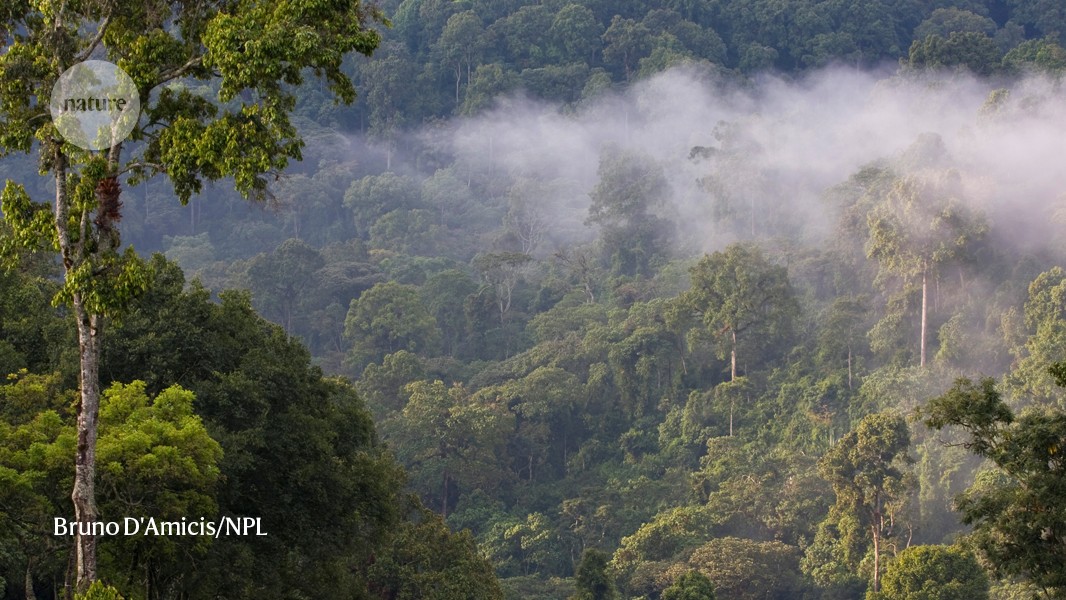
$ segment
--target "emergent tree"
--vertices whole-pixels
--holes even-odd
[[[312,0],[277,2],[213,0],[192,3],[151,0],[144,2],[42,0],[4,4],[0,17],[4,51],[0,55],[0,156],[14,152],[37,153],[42,172],[54,179],[54,209],[32,200],[24,185],[8,180],[2,194],[2,211],[14,234],[0,245],[9,258],[18,247],[59,253],[65,272],[64,286],[56,299],[71,306],[79,337],[81,394],[77,424],[76,474],[72,497],[78,522],[93,522],[97,514],[94,485],[101,340],[106,319],[146,285],[146,271],[130,249],[121,255],[116,222],[121,218],[120,179],[130,183],[160,174],[167,176],[183,203],[199,192],[203,181],[232,177],[239,192],[257,199],[267,195],[267,173],[281,171],[291,159],[300,159],[302,142],[288,115],[296,104],[295,89],[308,71],[324,78],[335,96],[346,103],[355,99],[354,85],[341,69],[342,57],[353,50],[369,55],[379,43],[379,35],[366,24],[383,19],[378,11],[353,0],[323,3]],[[125,69],[137,87],[143,112],[128,141],[99,152],[81,150],[63,139],[48,114],[49,94],[65,69],[91,58],[108,60]],[[77,588],[84,592],[96,577],[96,541],[84,534],[76,540]],[[181,82],[212,81],[218,91],[215,99],[193,92]]]

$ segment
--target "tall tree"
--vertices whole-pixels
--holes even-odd
[[[911,479],[905,466],[910,460],[906,453],[910,443],[909,429],[903,417],[889,413],[877,413],[868,416],[826,453],[819,463],[820,472],[831,484],[836,495],[836,503],[831,511],[831,518],[835,517],[842,523],[849,522],[848,532],[859,539],[870,541],[873,556],[872,591],[879,592],[881,563],[885,540],[902,530],[903,524],[896,523],[905,502]],[[852,555],[849,560],[854,568],[862,557]],[[849,544],[862,548],[866,544]]]
[[[685,295],[685,299],[700,316],[709,333],[718,343],[720,359],[728,355],[730,360],[730,381],[737,381],[738,350],[745,342],[752,348],[789,334],[792,318],[799,310],[785,268],[770,263],[756,246],[735,244],[725,250],[704,257],[691,271],[692,287]]]
[[[101,339],[107,317],[119,311],[123,303],[144,287],[145,270],[129,249],[119,256],[120,176],[127,175],[137,180],[165,173],[183,203],[200,190],[203,181],[232,177],[240,192],[260,199],[266,192],[264,173],[284,169],[289,159],[300,158],[301,140],[288,115],[296,103],[295,88],[308,70],[326,78],[331,92],[346,103],[354,100],[355,89],[341,68],[342,57],[353,50],[370,55],[380,38],[367,24],[382,17],[356,0],[326,3],[309,0],[292,0],[281,5],[269,2],[146,3],[45,1],[7,5],[0,15],[6,46],[0,58],[0,153],[37,152],[43,170],[54,179],[54,211],[32,200],[23,185],[8,181],[2,194],[4,218],[16,234],[2,244],[59,252],[66,282],[58,298],[70,305],[77,325],[81,366],[75,480],[72,497],[78,522],[96,521],[95,468]],[[48,115],[52,86],[67,68],[92,57],[105,58],[125,69],[140,93],[142,112],[125,155],[122,142],[100,153],[80,150],[60,137]],[[76,554],[77,588],[84,592],[97,577],[95,537],[79,534]],[[171,84],[183,79],[218,80],[218,103]]]
[[[662,168],[648,157],[616,147],[608,147],[602,155],[598,169],[599,182],[591,193],[591,201],[587,223],[601,226],[604,251],[616,275],[646,276],[665,260],[669,247],[672,224],[661,216],[673,192]]]
[[[946,263],[962,258],[987,231],[987,225],[983,218],[962,204],[956,175],[926,171],[896,178],[878,204],[867,216],[868,228],[867,255],[880,265],[879,281],[884,282],[887,276],[900,277],[905,285],[918,284],[921,288],[919,351],[919,365],[925,367],[927,354],[928,283]],[[921,154],[932,154],[932,160],[942,160],[942,141],[930,133],[918,141],[908,152],[914,160],[924,160]]]
[[[485,26],[474,11],[469,10],[451,15],[435,45],[435,49],[440,61],[451,70],[455,78],[455,103],[457,110],[460,104],[460,92],[464,74],[469,85],[474,68],[486,46],[484,39]]]
[[[1020,402],[1055,403],[1061,409],[1066,410],[1066,390],[1056,384],[1052,374],[1048,372],[1047,365],[1066,356],[1066,271],[1060,267],[1054,267],[1035,278],[1029,287],[1028,296],[1024,309],[1024,319],[1025,333],[1030,334],[1023,345],[1012,350],[1017,359],[1005,381],[1012,397]]]

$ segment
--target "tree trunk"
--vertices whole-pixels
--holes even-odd
[[[24,588],[26,600],[36,600],[33,584],[32,567],[32,561],[27,561],[27,564],[25,572],[24,584]]]
[[[83,289],[73,289],[71,295],[73,312],[78,333],[80,401],[77,410],[75,465],[75,476],[71,495],[78,530],[75,535],[74,562],[76,569],[75,591],[83,594],[97,577],[97,547],[92,525],[99,518],[95,498],[95,454],[98,432],[97,425],[100,397],[99,371],[104,320],[103,316],[95,313],[87,306]],[[93,256],[115,251],[119,244],[118,234],[100,225],[95,232],[89,210],[81,209],[78,221],[78,236],[72,239],[70,217],[70,199],[67,186],[69,164],[61,145],[56,145],[54,152],[54,166],[56,195],[54,216],[58,243],[67,282]],[[121,144],[117,144],[108,151],[108,173],[115,172],[121,150]],[[98,213],[96,224],[102,222]]]
[[[873,579],[872,581],[874,593],[879,592],[879,576],[880,534],[878,525],[875,518],[875,523],[871,525],[871,531],[872,535],[874,559],[873,572]]]
[[[460,87],[462,76],[462,67],[461,63],[457,63],[455,68],[456,74],[456,78],[455,99],[457,108],[459,104],[459,99]]]
[[[733,437],[733,427],[734,417],[735,399],[732,393],[730,395],[729,427],[729,437]]]
[[[79,529],[76,538],[77,591],[82,594],[96,578],[96,539],[91,533],[92,525],[98,514],[95,499],[95,453],[97,437],[97,419],[100,399],[99,380],[100,341],[101,325],[99,316],[87,314],[80,294],[75,294],[73,304],[78,327],[80,367],[79,378],[81,397],[78,409],[77,424],[77,440],[75,464],[75,478],[72,497]]]
[[[848,373],[848,389],[852,390],[853,379],[852,356],[852,349],[850,343],[848,345],[848,355],[847,359]]]
[[[73,305],[78,333],[80,368],[79,372],[80,402],[78,406],[76,432],[75,477],[71,496],[77,523],[89,531],[97,516],[95,497],[95,451],[97,432],[96,422],[99,404],[99,317],[87,313],[81,292],[73,293]],[[55,164],[54,168],[56,189],[55,220],[58,242],[67,279],[84,260],[84,238],[89,229],[88,212],[83,210],[80,221],[80,233],[75,242],[70,237],[70,201],[67,188],[67,158],[58,145],[54,153]],[[76,592],[84,592],[96,578],[96,544],[93,535],[82,535],[80,526],[75,538],[74,560],[77,572],[75,586]]]
[[[735,328],[732,328],[732,337],[731,360],[731,382],[735,382],[737,376],[736,361],[736,337]]]
[[[927,318],[927,274],[923,269],[922,276],[922,291],[921,314],[920,349],[920,367],[924,368],[926,363],[926,340]]]

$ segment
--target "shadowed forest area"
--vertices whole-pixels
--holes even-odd
[[[52,2],[0,8],[0,180],[5,180],[0,231],[0,512],[0,598],[265,599],[1021,600],[1066,598],[1066,102],[1066,8],[1047,0],[677,0],[662,2],[583,0],[385,0],[377,4],[294,2],[80,3],[62,44],[44,33],[65,9]],[[31,82],[55,81],[55,58],[98,48],[137,80],[145,109],[121,157],[68,149],[40,118]],[[99,413],[94,476],[97,519],[213,523],[226,516],[258,518],[267,536],[98,535],[93,577],[84,578],[82,537],[54,535],[55,518],[74,519],[75,458],[84,446],[85,364],[98,366]],[[69,186],[68,218],[52,214]]]

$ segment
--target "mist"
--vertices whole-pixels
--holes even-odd
[[[787,217],[812,243],[831,233],[834,218],[823,198],[827,189],[845,181],[865,164],[896,158],[923,134],[937,134],[949,157],[947,168],[958,170],[968,202],[992,221],[996,234],[1028,246],[1048,239],[1062,216],[1063,190],[1062,162],[1066,152],[1066,105],[1055,82],[1033,76],[1008,83],[983,81],[959,74],[896,76],[838,68],[822,70],[797,79],[766,76],[743,85],[711,77],[693,68],[676,68],[617,92],[610,91],[574,106],[562,107],[515,95],[498,99],[494,108],[475,117],[456,119],[445,127],[413,133],[413,137],[445,149],[466,174],[562,182],[563,193],[537,201],[554,222],[557,244],[562,232],[580,239],[594,234],[584,223],[602,152],[610,145],[647,156],[661,165],[674,193],[664,212],[677,222],[680,242],[699,251],[712,251],[757,232],[735,232],[712,226],[708,191],[699,181],[713,172],[733,195],[754,207],[755,217],[768,213]],[[733,152],[729,163],[692,156],[694,148]],[[1010,91],[991,103],[992,91],[1009,85]]]

